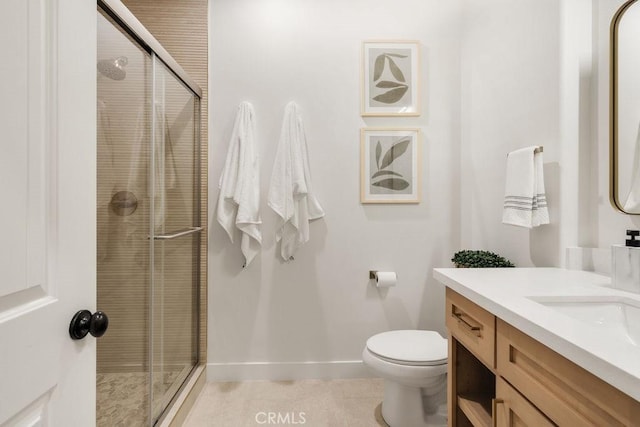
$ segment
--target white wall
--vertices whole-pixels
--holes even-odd
[[[463,4],[465,33],[462,44],[462,196],[462,246],[481,246],[506,254],[514,254],[517,265],[564,265],[564,249],[571,246],[592,247],[608,249],[611,245],[624,243],[626,229],[640,229],[640,217],[622,214],[614,209],[609,201],[609,93],[610,23],[616,11],[627,0],[579,0],[510,2],[506,0],[491,0],[480,3],[468,0]],[[546,184],[551,210],[552,226],[529,231],[500,226],[498,201],[502,194],[503,172],[501,152],[529,144],[544,144]],[[583,255],[600,259],[586,260],[588,264],[608,262],[599,251]]]
[[[610,36],[609,29],[610,23],[617,9],[624,4],[625,0],[597,0],[594,12],[594,61],[597,66],[598,72],[597,85],[595,89],[595,102],[594,121],[597,125],[593,149],[597,154],[592,163],[592,170],[598,178],[597,184],[592,188],[592,210],[597,226],[592,246],[603,248],[608,248],[613,244],[624,244],[626,229],[640,229],[640,217],[623,214],[613,209],[609,201],[609,75]],[[640,7],[637,3],[634,7]]]
[[[616,11],[627,0],[579,0],[510,2],[506,0],[492,0],[477,2],[466,0],[463,5],[465,34],[462,40],[462,186],[462,246],[485,247],[514,257],[517,265],[564,265],[564,249],[571,246],[608,248],[613,244],[625,243],[625,229],[640,229],[640,217],[623,214],[613,209],[609,201],[609,93],[610,23]],[[499,225],[499,201],[504,180],[502,152],[528,144],[544,144],[545,171],[552,225],[529,232]],[[581,255],[599,257],[586,263],[607,262],[600,251]]]
[[[283,264],[277,258],[274,234],[275,217],[263,201],[264,251],[245,272],[238,246],[230,244],[214,218],[210,218],[209,358],[211,378],[224,379],[363,374],[356,368],[365,340],[375,332],[400,328],[430,328],[444,333],[443,287],[431,278],[432,267],[449,266],[452,254],[461,248],[494,250],[521,266],[564,266],[565,247],[597,242],[603,213],[594,189],[601,189],[602,161],[593,152],[601,128],[593,124],[599,84],[592,43],[598,0],[527,0],[443,1],[405,0],[391,4],[378,0],[330,1],[294,0],[211,0],[211,213],[215,212],[217,186],[238,102],[253,101],[257,113],[262,165],[262,195],[266,195],[284,104],[293,99],[302,106],[308,134],[315,188],[328,216],[311,225],[312,241],[301,249],[293,263]],[[364,126],[419,126],[424,132],[422,203],[412,206],[366,206],[359,204],[359,129]],[[416,39],[421,41],[423,114],[417,118],[360,118],[359,113],[360,42],[367,39]],[[528,145],[544,145],[546,187],[552,224],[530,231],[501,224],[506,153]],[[368,269],[397,270],[400,285],[382,294],[368,284]],[[319,364],[299,365],[310,360]]]
[[[404,0],[391,3],[383,0],[322,1],[306,0],[211,0],[211,6],[210,213],[215,213],[217,187],[238,103],[247,100],[255,105],[262,171],[263,252],[245,271],[238,244],[231,244],[213,216],[209,218],[209,378],[265,378],[316,375],[361,375],[360,363],[352,363],[298,367],[297,362],[359,361],[366,338],[378,332],[403,328],[432,328],[444,334],[444,289],[431,276],[433,267],[448,266],[460,240],[460,1]],[[294,99],[302,108],[308,137],[314,188],[327,216],[311,225],[311,241],[300,249],[294,261],[285,265],[278,259],[275,241],[275,215],[266,205],[266,195],[285,103]],[[362,205],[359,201],[359,130],[366,126],[417,126],[423,130],[423,175],[422,202],[417,205]],[[359,113],[361,41],[369,39],[413,39],[421,41],[423,113],[417,118],[361,118]],[[370,269],[397,271],[399,284],[383,294],[371,286],[367,277]],[[258,367],[251,362],[267,362]]]
[[[560,3],[555,0],[528,0],[516,2],[505,0],[489,0],[481,2],[466,0],[463,7],[464,15],[462,54],[462,194],[461,200],[462,218],[462,246],[492,250],[509,258],[518,266],[539,266],[560,265],[560,190],[561,124]],[[501,224],[504,192],[506,155],[509,151],[531,145],[544,145],[545,181],[551,224],[531,230]]]

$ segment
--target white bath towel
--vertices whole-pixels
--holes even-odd
[[[239,105],[224,167],[219,183],[220,189],[217,207],[217,219],[226,232],[233,243],[234,227],[242,231],[241,250],[245,258],[245,266],[249,265],[259,251],[262,243],[261,222],[259,211],[260,198],[259,167],[258,154],[255,135],[255,115],[252,105],[246,101]]]
[[[294,102],[290,102],[286,107],[269,189],[268,204],[276,213],[280,217],[276,233],[276,240],[281,243],[280,253],[285,262],[292,259],[299,246],[309,240],[309,222],[324,216],[324,212],[313,192],[311,181],[307,143],[302,120],[298,107]]]
[[[530,228],[549,223],[549,217],[544,184],[542,152],[536,153],[536,145],[511,152],[507,158],[507,164],[506,185],[502,223]]]

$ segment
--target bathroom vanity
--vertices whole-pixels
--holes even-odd
[[[446,324],[449,334],[448,402],[450,426],[509,426],[515,425],[542,426],[631,426],[640,424],[640,295],[611,289],[610,278],[593,273],[552,268],[513,269],[436,269],[433,276],[446,286]]]

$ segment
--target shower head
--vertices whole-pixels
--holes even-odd
[[[126,77],[126,72],[124,68],[128,63],[128,58],[124,56],[119,57],[110,59],[100,60],[97,65],[98,71],[103,75],[113,80],[122,80]]]

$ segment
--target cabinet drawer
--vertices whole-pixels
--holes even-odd
[[[446,288],[446,325],[450,333],[489,368],[493,369],[495,366],[495,316],[480,307],[449,288]]]
[[[640,403],[628,396],[552,350],[498,318],[497,325],[496,368],[499,375],[503,377],[551,420],[561,426],[630,426],[637,425],[640,415]]]
[[[501,427],[525,426],[536,427],[552,427],[555,425],[534,406],[504,380],[499,376],[496,381],[496,400],[494,404],[495,412],[492,416],[496,418],[496,426]]]

